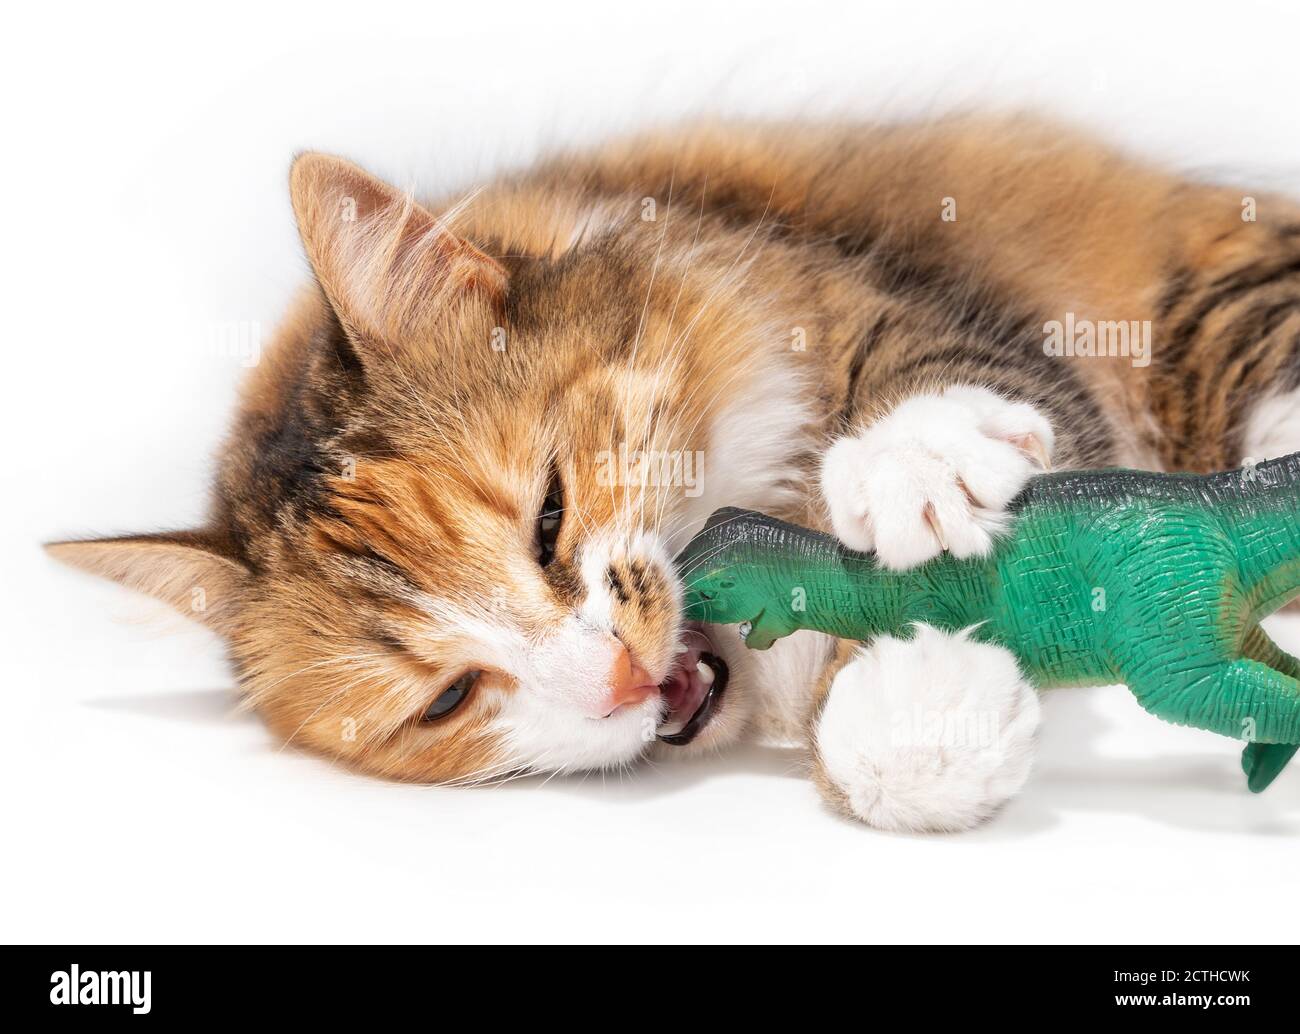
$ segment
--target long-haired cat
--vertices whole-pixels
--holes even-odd
[[[699,125],[556,158],[467,194],[423,205],[341,159],[306,153],[293,164],[289,191],[313,279],[249,381],[219,469],[210,522],[196,530],[54,544],[55,555],[172,603],[225,635],[243,693],[278,736],[378,776],[440,783],[483,783],[515,773],[626,765],[644,755],[710,752],[751,734],[802,738],[827,801],[882,829],[955,829],[978,823],[1026,781],[1038,702],[1006,651],[932,629],[860,646],[800,632],[766,654],[747,654],[733,629],[684,624],[673,555],[718,505],[746,506],[830,529],[896,567],[989,550],[1010,500],[1039,467],[1118,464],[1199,471],[1300,449],[1300,213],[1287,201],[1178,180],[1053,126],[1013,118],[960,119],[913,125]],[[983,743],[950,732],[990,724],[996,734]]]

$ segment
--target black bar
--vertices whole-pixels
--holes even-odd
[[[5,948],[0,980],[0,1017],[94,1026],[293,1019],[495,1024],[510,1016],[541,1022],[666,1022],[685,1014],[696,1025],[714,1016],[732,1026],[739,1015],[773,1019],[777,1010],[793,1010],[800,1027],[835,1022],[842,1012],[859,1012],[865,1025],[902,1015],[929,1022],[939,1018],[1065,1020],[1160,1014],[1183,1021],[1198,1013],[1229,1024],[1244,1016],[1293,1020],[1300,999],[1296,948],[1263,946],[1089,947],[1084,946],[771,948],[757,947],[551,947],[41,946]]]

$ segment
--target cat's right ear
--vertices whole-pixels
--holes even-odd
[[[166,602],[179,612],[224,634],[229,632],[249,579],[248,569],[219,538],[199,532],[178,532],[47,543],[45,549],[54,557],[73,566],[107,578]]]
[[[500,264],[459,237],[413,199],[343,159],[308,152],[295,159],[290,176],[291,199],[302,241],[319,283],[349,335],[364,347],[367,342],[380,341],[391,347],[421,333],[446,316],[446,308],[469,294],[496,299],[505,291],[507,274]]]

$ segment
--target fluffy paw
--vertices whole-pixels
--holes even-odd
[[[1018,792],[1028,777],[1032,759],[1032,741],[1041,716],[1037,695],[1020,673],[1012,655],[1005,649],[921,625],[910,642],[886,636],[861,649],[852,661],[837,673],[813,730],[815,778],[828,804],[876,828],[893,831],[956,831],[975,826]]]
[[[882,565],[897,569],[915,566],[949,549],[958,558],[985,554],[1003,525],[1005,508],[1036,470],[1048,466],[1054,439],[1050,423],[1032,404],[1011,402],[984,388],[952,387],[940,394],[914,395],[856,436],[841,438],[827,451],[822,464],[821,487],[836,535],[852,549],[875,550]]]

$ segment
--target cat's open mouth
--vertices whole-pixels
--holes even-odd
[[[661,698],[667,706],[666,716],[657,729],[658,740],[671,745],[684,745],[692,741],[713,717],[725,692],[729,674],[728,666],[713,650],[703,626],[693,623],[686,626],[683,646],[672,673],[660,686]]]

